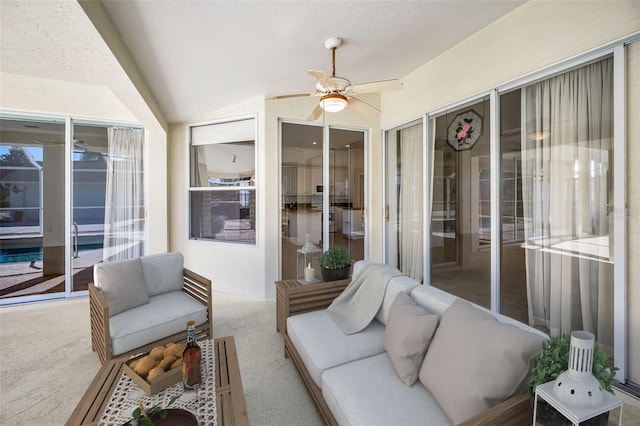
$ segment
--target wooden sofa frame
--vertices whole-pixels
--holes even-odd
[[[104,297],[92,282],[88,286],[89,294],[92,350],[97,353],[102,365],[113,359],[109,326],[109,309]],[[184,268],[183,273],[184,284],[182,290],[196,300],[207,307],[207,322],[196,327],[197,338],[213,338],[212,288],[210,280],[196,273]],[[148,351],[156,346],[181,340],[185,337],[185,332],[181,332],[153,342],[125,353],[116,355],[120,357],[129,356]]]
[[[531,423],[533,416],[529,392],[522,392],[467,420],[459,425],[466,426],[491,426],[495,425],[518,426]],[[286,317],[315,310],[325,309],[330,305],[334,298],[342,292],[349,282],[349,280],[295,287],[287,290],[286,304],[284,308],[286,325]],[[287,333],[286,327],[279,329],[283,333],[285,358],[291,358],[326,425],[338,425],[323,397],[321,388],[315,383]]]

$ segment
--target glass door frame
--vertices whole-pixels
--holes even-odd
[[[369,185],[370,143],[370,133],[369,129],[352,126],[336,125],[299,120],[278,118],[278,194],[279,204],[278,223],[282,223],[283,199],[282,165],[283,153],[282,146],[283,124],[289,124],[318,127],[322,128],[322,185],[324,189],[330,187],[330,176],[329,172],[330,162],[330,130],[343,130],[363,133],[364,147],[364,206],[364,259],[369,259],[369,236],[370,228],[368,211],[370,203]],[[321,231],[323,244],[322,251],[328,250],[329,246],[330,221],[327,213],[321,227]],[[330,191],[322,191],[322,212],[330,212]],[[278,242],[278,275],[282,280],[282,230]]]
[[[65,196],[64,203],[64,215],[65,229],[64,233],[65,255],[64,263],[65,275],[65,288],[63,292],[51,293],[44,293],[0,299],[0,306],[6,306],[24,303],[53,300],[84,296],[88,295],[88,290],[73,291],[73,199],[73,159],[74,125],[90,125],[109,127],[127,127],[142,128],[141,124],[136,122],[114,121],[102,119],[82,118],[52,113],[14,112],[7,110],[0,110],[0,118],[9,120],[40,121],[64,124],[65,128],[64,149],[65,174],[64,191]],[[144,189],[147,194],[149,187],[147,178],[148,172],[148,144],[146,132],[144,138]],[[145,226],[144,240],[145,253],[148,245],[148,226]],[[40,225],[42,229],[44,211],[42,207],[42,194],[41,192]],[[148,210],[148,197],[145,197],[145,210]]]

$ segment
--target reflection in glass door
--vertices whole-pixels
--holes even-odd
[[[365,223],[365,190],[364,167],[364,132],[358,131],[329,128],[329,211],[328,215],[329,239],[329,247],[334,245],[346,247],[354,261],[364,259]]]
[[[61,122],[49,122],[1,119],[0,124],[0,264],[0,299],[13,299],[32,295],[64,293],[65,259],[65,124]]]
[[[431,276],[432,284],[460,297],[489,308],[491,300],[491,213],[490,209],[491,201],[488,178],[490,171],[487,159],[490,153],[489,110],[489,100],[485,99],[473,104],[449,111],[435,118],[435,133],[433,159],[432,211],[431,226]]]
[[[73,215],[71,235],[71,242],[73,285],[73,291],[87,290],[88,283],[93,282],[93,264],[103,261],[103,249],[106,181],[108,156],[107,128],[94,126],[74,125],[74,145],[72,153],[73,203]]]
[[[281,132],[281,227],[281,276],[283,280],[297,278],[298,270],[297,260],[298,252],[307,242],[316,246],[319,251],[322,247],[323,185],[323,128],[319,126],[287,123],[282,123]],[[316,269],[316,278],[320,278],[320,273]]]

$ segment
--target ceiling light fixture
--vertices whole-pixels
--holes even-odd
[[[344,95],[337,93],[329,93],[321,97],[320,101],[320,105],[324,111],[333,113],[334,112],[339,112],[345,109],[347,105],[347,99]]]

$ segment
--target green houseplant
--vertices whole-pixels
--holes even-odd
[[[320,261],[321,271],[322,277],[325,282],[340,280],[348,278],[350,272],[352,259],[347,249],[341,246],[332,246],[322,254]]]
[[[569,368],[570,334],[565,333],[560,336],[545,340],[542,345],[542,351],[534,360],[534,365],[531,371],[531,378],[530,387],[533,399],[536,386],[555,380],[561,374]],[[613,394],[612,385],[616,383],[615,374],[619,369],[610,363],[610,356],[602,348],[597,341],[594,347],[592,373],[598,380],[602,389]],[[559,413],[544,401],[538,400],[538,417],[542,424],[562,425],[571,423]],[[608,413],[580,424],[584,425],[599,425],[607,423]]]

